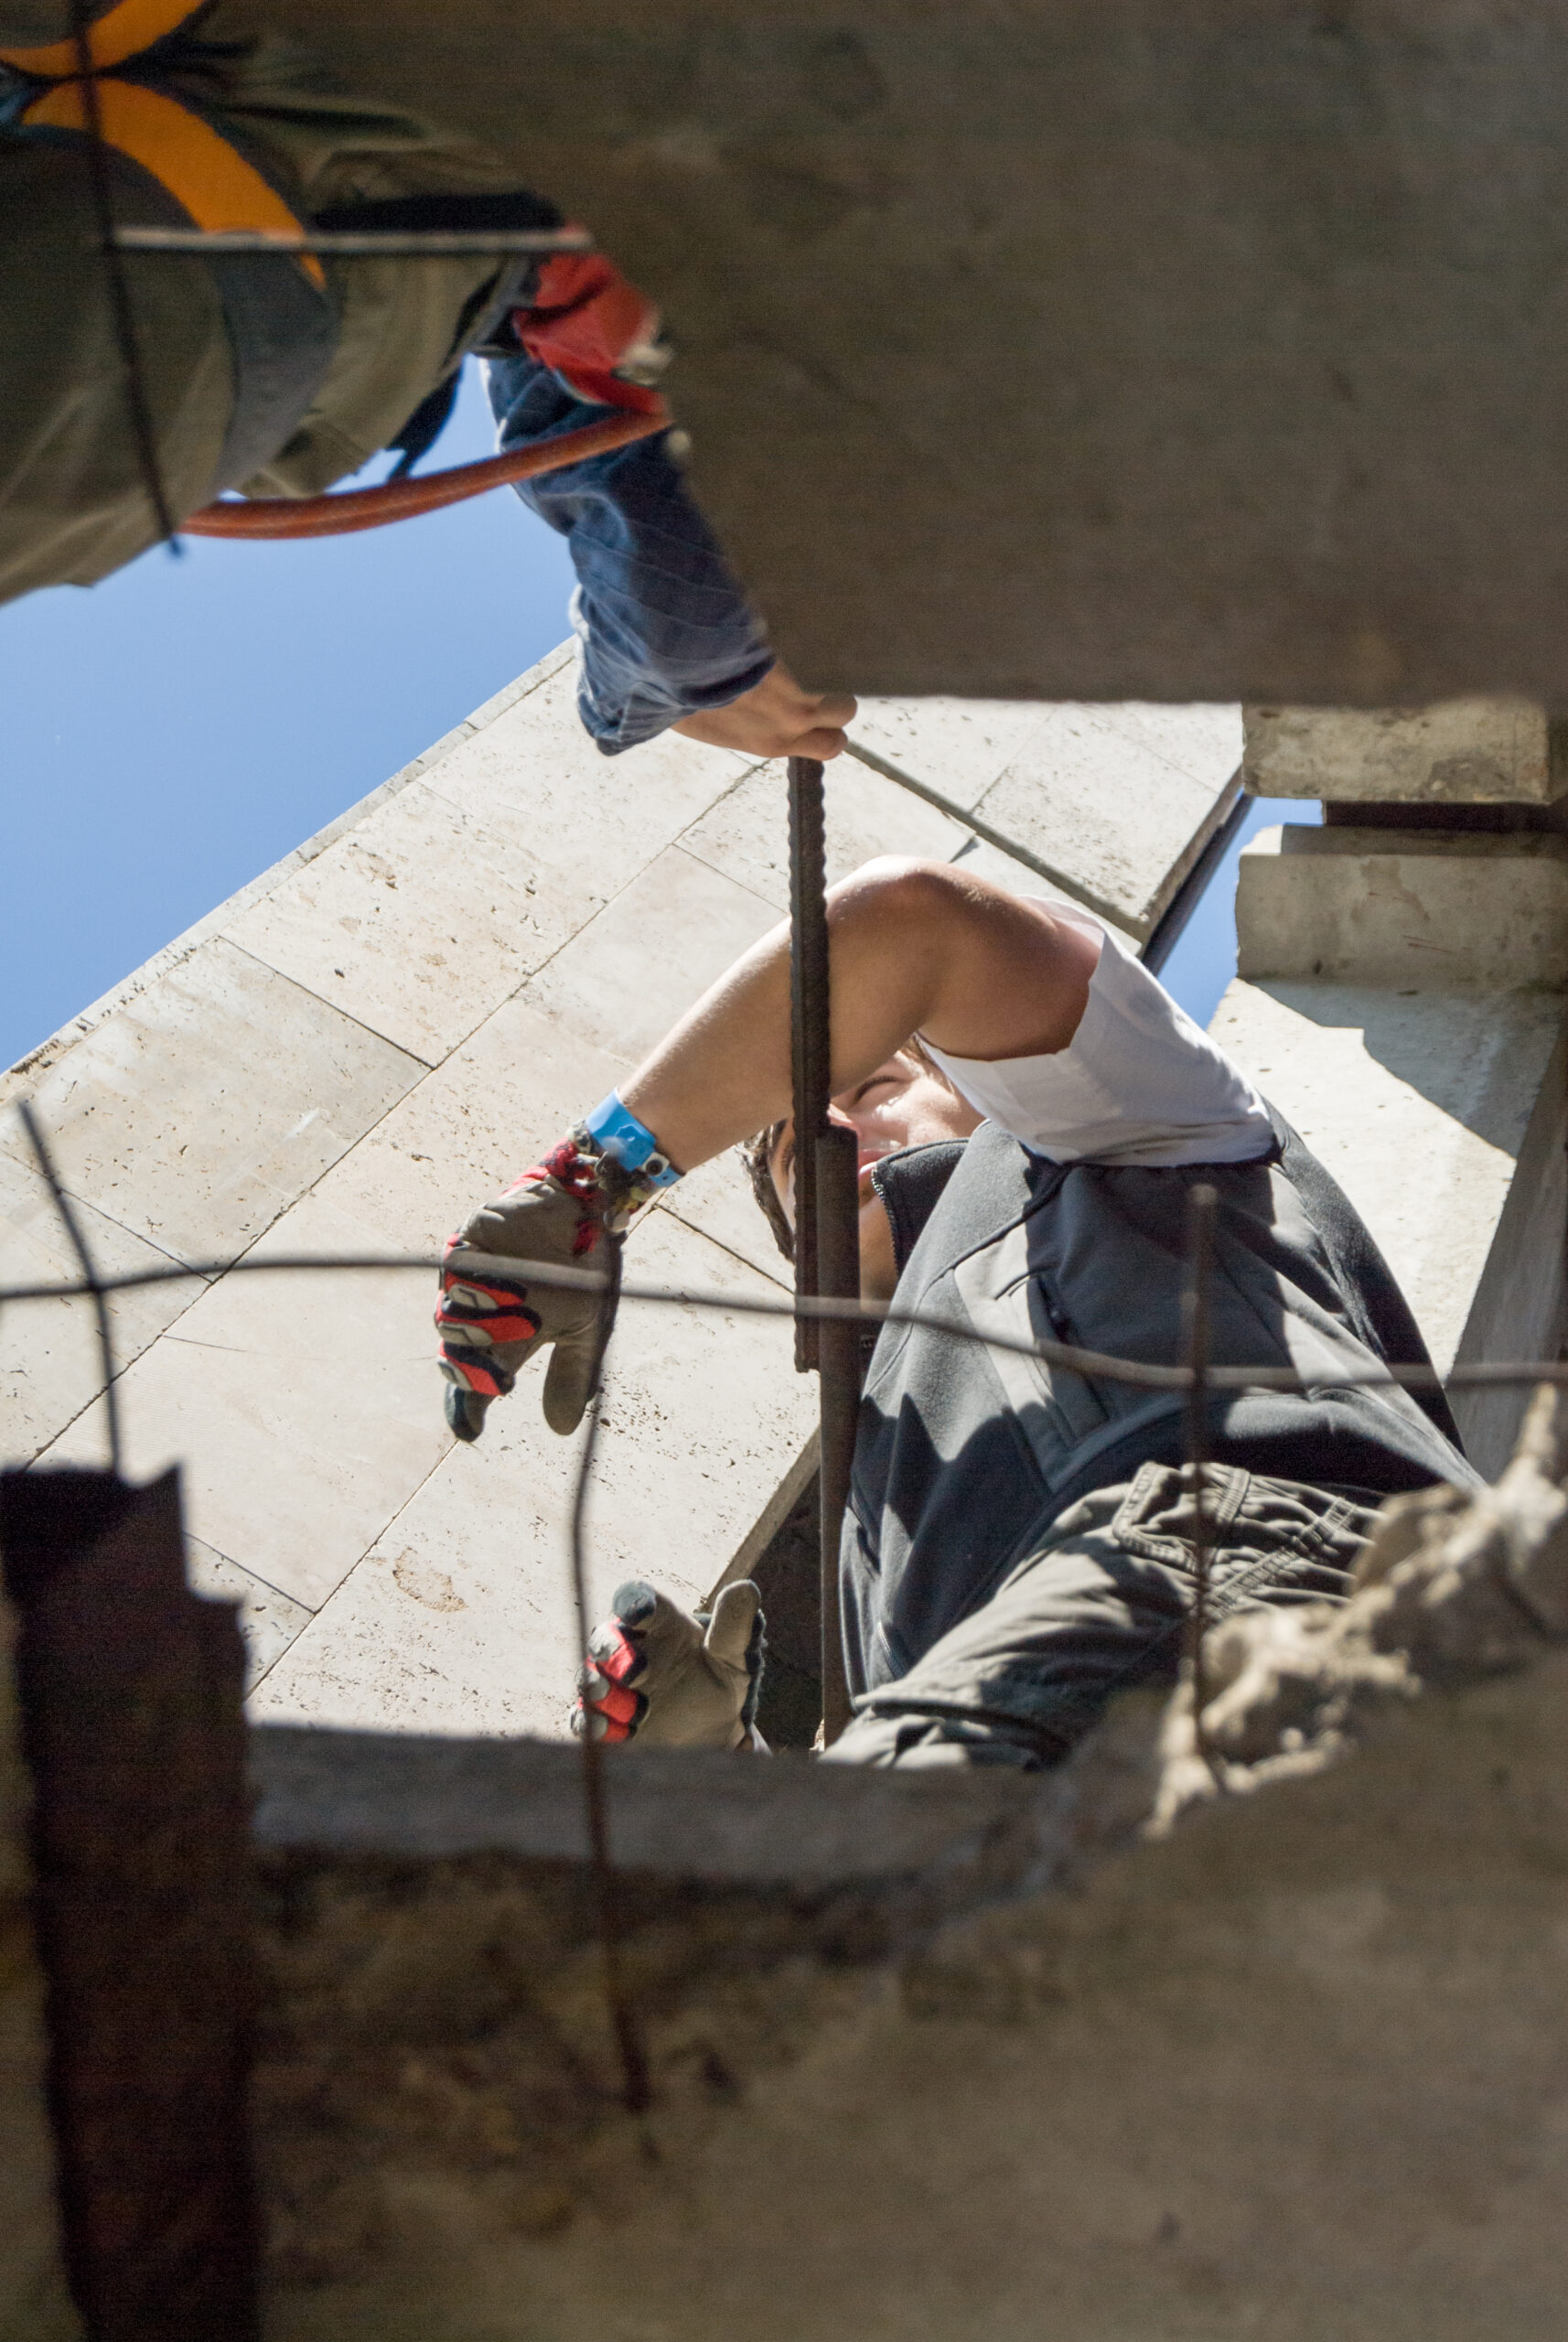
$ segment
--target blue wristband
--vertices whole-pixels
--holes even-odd
[[[604,1155],[651,1188],[672,1187],[682,1176],[660,1147],[655,1136],[626,1106],[614,1090],[585,1118],[584,1127]]]

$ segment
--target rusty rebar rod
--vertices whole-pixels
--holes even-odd
[[[825,860],[825,805],[822,764],[816,759],[791,757],[788,767],[791,941],[791,1024],[796,1290],[798,1297],[859,1301],[857,1144],[852,1130],[831,1123],[831,995]],[[797,1319],[797,1370],[818,1370],[820,1405],[819,1515],[823,1736],[829,1746],[850,1718],[840,1613],[839,1553],[859,1406],[859,1333],[854,1321]]]

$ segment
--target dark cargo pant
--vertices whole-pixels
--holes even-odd
[[[1177,1467],[1149,1463],[1130,1482],[1096,1491],[1069,1509],[988,1600],[940,1640],[903,1678],[858,1697],[854,1719],[828,1755],[835,1761],[875,1765],[1004,1764],[1032,1770],[1056,1763],[1091,1727],[1115,1692],[1133,1683],[1175,1679],[1194,1597],[1193,1494]],[[1213,1625],[1246,1607],[1343,1599],[1376,1516],[1376,1500],[1213,1465],[1207,1475],[1210,1541],[1208,1617]]]

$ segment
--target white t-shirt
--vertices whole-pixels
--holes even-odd
[[[1102,940],[1082,1019],[1069,1047],[1056,1053],[993,1061],[961,1058],[923,1043],[961,1095],[977,1110],[1042,1156],[1062,1163],[1087,1160],[1162,1166],[1252,1160],[1269,1151],[1273,1134],[1262,1101],[1242,1073],[1182,1010],[1115,932],[1088,912],[1053,898],[1036,897],[1058,918]]]

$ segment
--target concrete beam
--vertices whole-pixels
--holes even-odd
[[[355,83],[444,114],[507,151],[521,177],[580,216],[664,306],[680,356],[671,381],[699,492],[796,671],[822,685],[1014,697],[1389,704],[1500,689],[1561,701],[1568,685],[1568,637],[1561,624],[1568,458],[1557,393],[1568,337],[1568,227],[1563,123],[1568,115],[1568,25],[1556,0],[1368,0],[1318,8],[1221,0],[1004,0],[978,10],[918,0],[677,0],[652,11],[640,0],[248,0],[235,18],[295,32]]]
[[[1288,825],[1261,833],[1242,854],[1237,903],[1240,974],[1248,979],[1310,977],[1401,987],[1562,988],[1568,983],[1568,840],[1550,836],[1500,835]]]
[[[1433,803],[1549,804],[1568,790],[1563,731],[1540,705],[1515,698],[1472,698],[1418,707],[1371,709],[1250,706],[1244,710],[1243,783],[1251,794],[1269,797]]]

